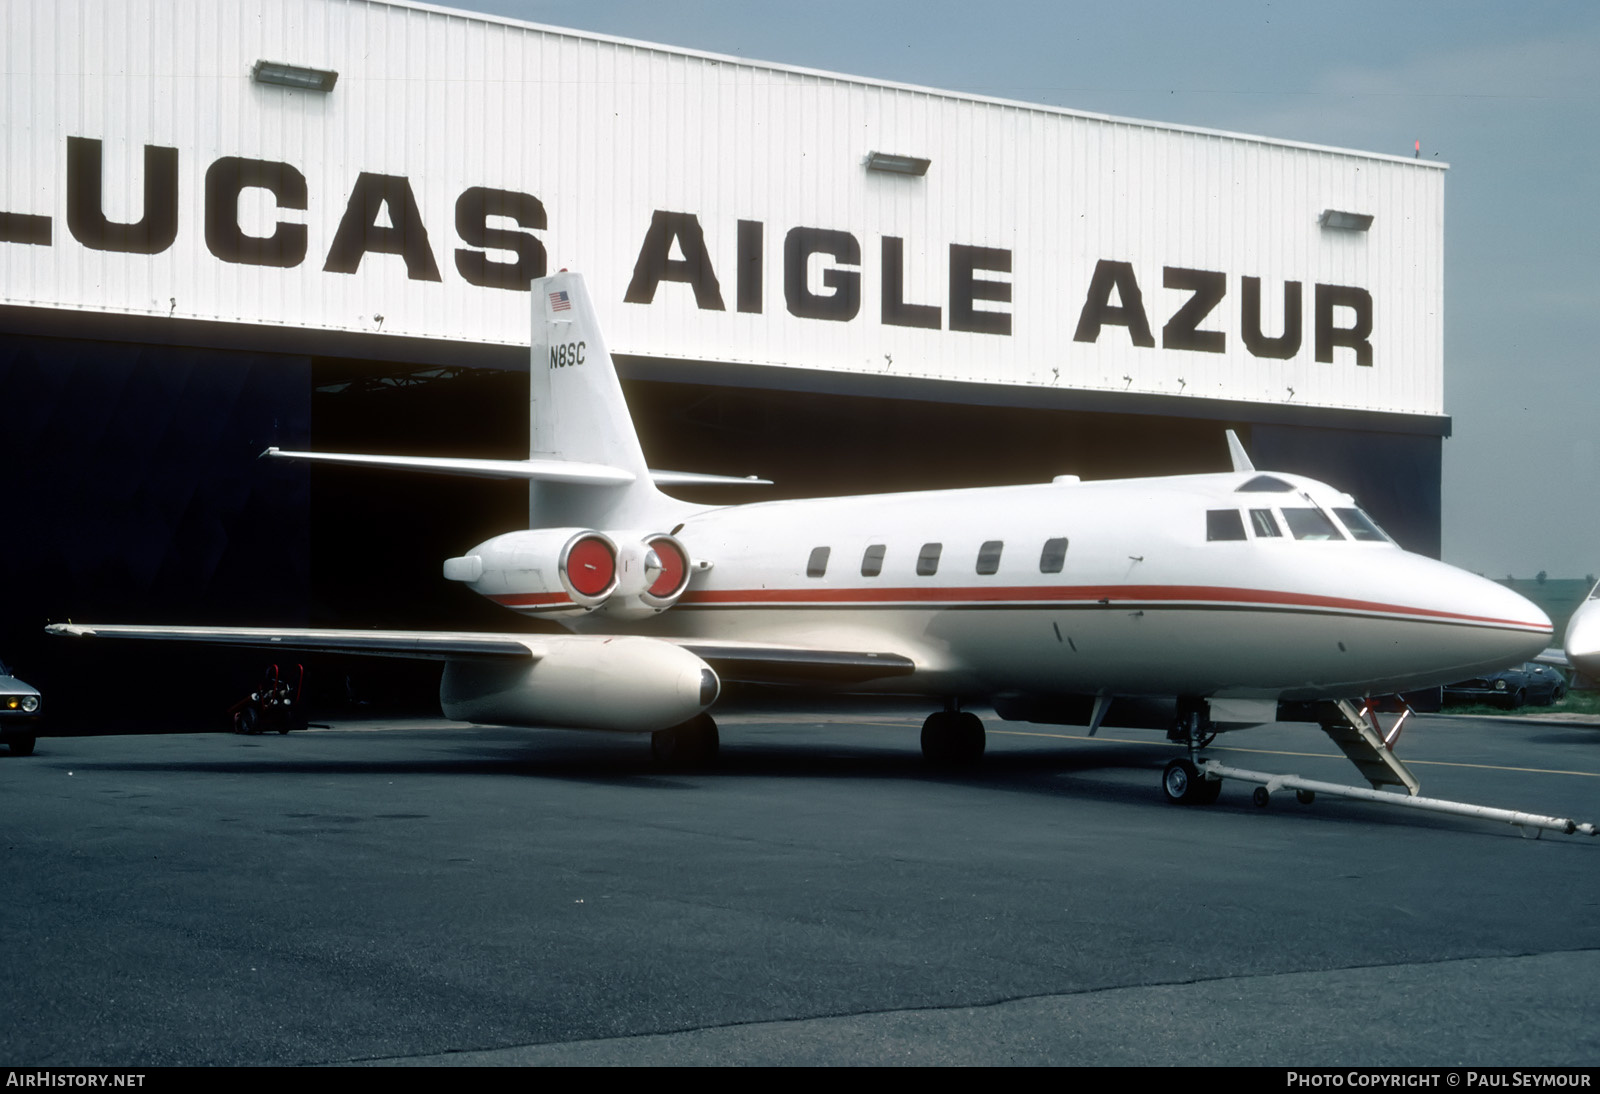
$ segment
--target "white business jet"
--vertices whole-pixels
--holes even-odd
[[[1565,632],[1563,649],[1547,650],[1544,656],[1538,658],[1541,662],[1559,664],[1574,671],[1573,686],[1589,688],[1600,686],[1600,581],[1591,589],[1586,600],[1576,609],[1570,618]]]
[[[532,283],[531,458],[511,461],[267,451],[280,458],[529,480],[531,528],[498,536],[444,562],[444,577],[523,615],[558,622],[568,633],[534,634],[55,625],[54,634],[184,640],[443,660],[441,702],[447,718],[479,723],[650,732],[658,758],[706,758],[718,745],[711,709],[725,680],[924,695],[940,701],[921,733],[926,757],[949,766],[977,760],[985,747],[982,724],[964,705],[985,700],[1003,717],[1066,724],[1162,727],[1189,752],[1168,766],[1162,786],[1175,802],[1212,801],[1221,782],[1195,761],[1216,730],[1274,721],[1281,708],[1322,724],[1374,785],[1417,786],[1352,699],[1429,687],[1524,660],[1546,647],[1552,624],[1536,606],[1498,584],[1399,548],[1346,494],[1302,476],[1257,471],[1230,433],[1233,472],[1094,482],[1063,476],[1047,484],[707,506],[674,500],[657,487],[735,479],[649,470],[581,277],[565,272]]]

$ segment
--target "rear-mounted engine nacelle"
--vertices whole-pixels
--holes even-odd
[[[688,552],[674,536],[664,533],[604,533],[592,530],[567,528],[508,533],[481,544],[467,555],[445,560],[444,578],[469,584],[474,590],[514,609],[544,615],[603,610],[608,616],[645,617],[665,610],[677,601],[689,584],[692,569]]]
[[[515,532],[492,538],[463,556],[444,561],[443,577],[468,584],[477,592],[517,610],[543,613],[593,609],[605,604],[618,590],[623,574],[618,544],[608,536],[594,530],[567,528]]]

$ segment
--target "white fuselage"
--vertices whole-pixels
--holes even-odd
[[[646,618],[612,616],[605,607],[581,612],[537,581],[518,585],[514,532],[474,549],[491,575],[477,589],[510,608],[559,620],[574,630],[900,653],[917,661],[916,675],[884,686],[943,695],[1094,694],[1303,699],[1389,693],[1439,684],[1531,657],[1548,642],[1551,623],[1533,604],[1493,582],[1403,550],[1364,523],[1350,498],[1323,484],[1293,475],[1238,473],[784,501],[693,511],[677,529],[639,529],[633,534],[673,531],[697,565],[687,589],[671,608]]]
[[[1590,590],[1589,598],[1571,615],[1564,639],[1564,648],[1569,665],[1580,674],[1583,684],[1590,686],[1590,681],[1600,681],[1600,583]]]

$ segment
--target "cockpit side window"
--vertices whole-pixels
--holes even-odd
[[[1317,508],[1285,508],[1281,512],[1295,540],[1343,540],[1344,536],[1324,512]]]
[[[1251,522],[1256,538],[1281,538],[1282,532],[1271,509],[1250,509]]]
[[[1241,541],[1247,539],[1240,511],[1233,509],[1211,510],[1207,512],[1207,541]]]
[[[1352,539],[1359,541],[1380,542],[1392,542],[1391,538],[1363,511],[1358,508],[1337,508],[1332,511],[1344,524]]]

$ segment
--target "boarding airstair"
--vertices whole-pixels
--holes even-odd
[[[1416,796],[1420,789],[1420,781],[1391,750],[1411,712],[1409,708],[1404,710],[1387,734],[1383,734],[1375,706],[1368,704],[1359,709],[1350,700],[1337,700],[1333,705],[1341,717],[1337,720],[1325,719],[1318,723],[1330,738],[1355,765],[1374,790],[1382,790],[1386,787],[1401,787],[1408,795]]]
[[[1394,754],[1392,748],[1412,710],[1406,706],[1387,733],[1382,728],[1375,703],[1360,705],[1341,699],[1329,705],[1330,716],[1318,719],[1318,724],[1357,767],[1372,789],[1335,784],[1288,775],[1277,775],[1236,768],[1206,759],[1197,766],[1208,780],[1232,779],[1257,784],[1252,796],[1255,804],[1264,808],[1277,790],[1293,790],[1301,803],[1308,804],[1319,794],[1509,823],[1535,839],[1545,830],[1595,837],[1600,831],[1595,824],[1565,818],[1419,796],[1420,781]]]

